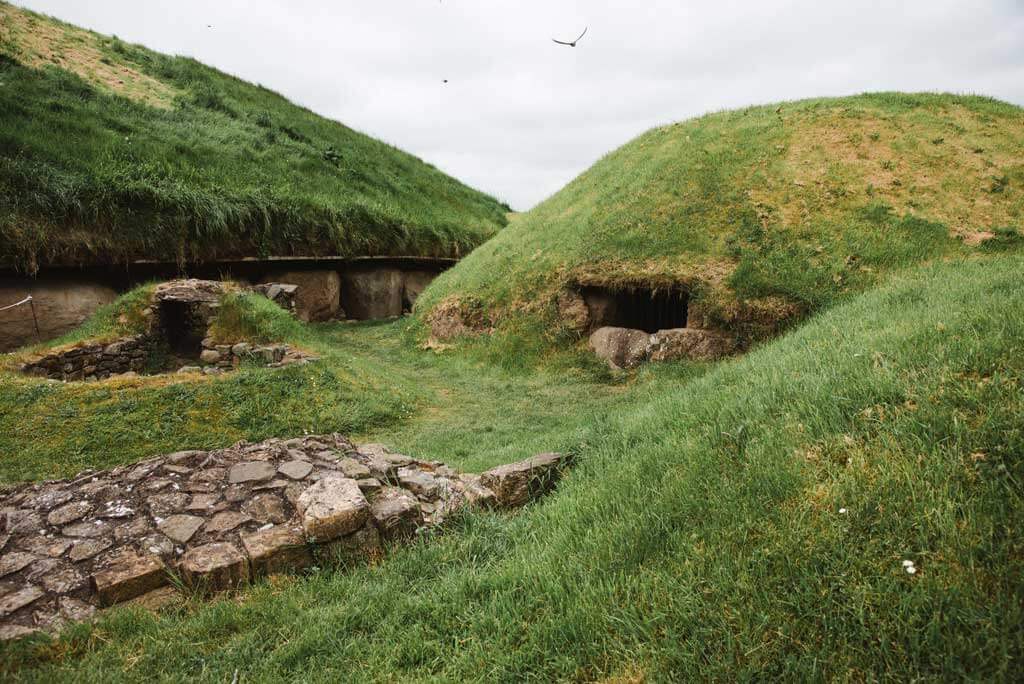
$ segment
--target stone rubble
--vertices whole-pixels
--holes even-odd
[[[550,490],[567,462],[560,454],[544,454],[480,474],[461,474],[439,462],[413,459],[376,444],[357,447],[338,434],[239,444],[215,451],[183,451],[104,471],[87,471],[70,480],[20,485],[0,495],[0,639],[15,638],[40,630],[53,630],[68,622],[89,619],[97,609],[167,591],[172,574],[194,590],[217,590],[240,586],[261,575],[300,570],[320,560],[354,562],[380,556],[383,543],[408,539],[465,507],[515,508]]]
[[[596,355],[604,360],[614,369],[632,369],[648,361],[657,362],[678,359],[686,359],[710,361],[723,358],[737,352],[736,337],[712,330],[689,328],[682,328],[662,330],[652,334],[635,329],[607,326],[596,329],[589,338],[589,346]]]

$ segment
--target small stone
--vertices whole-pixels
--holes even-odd
[[[191,374],[200,373],[203,369],[199,366],[184,366],[178,369],[177,374]]]
[[[233,503],[245,500],[249,497],[249,491],[247,487],[243,485],[231,485],[225,490],[224,494],[226,501]]]
[[[311,463],[303,460],[294,460],[285,463],[280,466],[278,470],[281,474],[294,480],[299,480],[308,476],[312,471],[313,467]]]
[[[74,545],[69,553],[69,557],[72,561],[77,562],[91,558],[110,547],[113,543],[108,539],[93,539],[79,542]]]
[[[72,567],[66,566],[59,569],[55,569],[42,575],[40,580],[44,588],[51,593],[62,594],[73,592],[81,588],[87,583],[87,577]]]
[[[188,504],[190,497],[188,494],[181,492],[170,492],[162,494],[154,495],[147,498],[146,501],[152,514],[158,516],[165,516],[180,511]]]
[[[398,480],[403,487],[410,490],[417,496],[424,499],[432,500],[437,498],[439,491],[439,487],[437,482],[433,475],[416,468],[400,467],[397,472]]]
[[[292,505],[297,507],[299,498],[306,488],[304,484],[296,482],[287,485],[284,491],[284,496]]]
[[[256,482],[270,480],[275,475],[276,470],[272,463],[264,461],[251,461],[237,464],[231,467],[228,474],[228,479],[231,484],[236,484],[246,482]]]
[[[204,531],[208,533],[220,533],[230,531],[251,519],[248,515],[232,511],[225,511],[217,514],[205,524]]]
[[[74,492],[70,490],[65,490],[48,488],[36,495],[28,504],[29,507],[36,508],[40,510],[48,510],[66,503],[73,498]]]
[[[198,493],[193,496],[191,501],[185,509],[189,511],[200,512],[207,512],[211,510],[220,499],[220,495],[213,493]]]
[[[151,527],[148,519],[143,516],[139,516],[131,521],[120,526],[114,530],[114,539],[119,542],[123,542],[135,539],[141,537],[149,531]]]
[[[221,354],[217,351],[209,349],[204,349],[200,355],[200,360],[206,364],[217,364],[221,358]]]
[[[371,477],[370,469],[366,466],[351,458],[345,457],[338,460],[337,464],[341,472],[347,477],[358,480]]]
[[[218,484],[224,480],[227,471],[223,468],[217,467],[213,467],[198,471],[190,478],[190,482],[206,482]]]
[[[299,532],[282,526],[277,526],[250,534],[242,534],[241,539],[244,548],[250,559],[253,575],[267,575],[298,570],[308,566],[312,560],[310,551]]]
[[[45,595],[45,592],[38,587],[33,585],[27,585],[0,598],[0,618],[6,617],[11,614],[32,603]]]
[[[140,539],[138,546],[145,555],[156,555],[162,557],[168,557],[174,554],[175,547],[173,542],[164,534],[154,533]]]
[[[13,624],[0,626],[0,641],[10,641],[18,639],[38,633],[41,630],[31,627]]]
[[[195,450],[188,450],[172,453],[165,457],[165,461],[169,464],[180,466],[185,465],[197,458],[206,454],[206,452]]]
[[[253,486],[253,491],[278,489],[286,487],[289,483],[287,480],[281,479],[275,479],[269,482],[266,482]]]
[[[127,553],[119,557],[112,566],[94,574],[92,579],[102,604],[108,606],[134,598],[166,584],[167,578],[163,564],[157,556],[140,556]]]
[[[357,483],[360,489],[365,494],[371,494],[380,490],[382,486],[381,482],[375,478],[365,478],[357,480]]]
[[[385,487],[378,492],[370,505],[371,515],[384,537],[389,540],[408,537],[412,536],[422,523],[420,503],[409,491],[395,487]]]
[[[183,514],[171,516],[157,525],[158,529],[174,541],[181,544],[188,542],[205,522],[203,518],[195,516]]]
[[[254,497],[242,505],[242,511],[253,519],[260,522],[283,523],[288,517],[285,512],[284,504],[280,497],[273,494],[265,493]]]
[[[41,518],[37,513],[31,511],[19,510],[14,510],[7,513],[6,519],[7,527],[6,532],[15,535],[23,535],[34,534],[38,532],[42,529],[43,525]]]
[[[81,600],[69,597],[61,597],[58,601],[59,610],[62,617],[68,620],[76,622],[82,622],[91,619],[96,611],[95,607]]]
[[[252,347],[249,343],[241,342],[236,344],[231,347],[231,353],[235,356],[241,357],[250,355],[252,351]]]
[[[164,470],[170,473],[180,475],[186,475],[192,472],[191,468],[185,466],[175,465],[165,465]]]
[[[36,556],[30,553],[14,552],[15,553],[8,553],[0,557],[0,577],[2,577],[20,571],[37,559]]]
[[[179,565],[183,577],[191,586],[215,591],[237,586],[248,579],[248,562],[246,556],[230,543],[213,543],[194,548],[184,554]]]
[[[19,545],[29,551],[52,558],[60,557],[72,544],[71,540],[63,538],[34,537],[20,540]]]
[[[355,481],[332,474],[315,483],[300,495],[297,506],[303,518],[302,522],[304,531],[307,537],[314,541],[321,542],[329,541],[352,533],[364,525],[369,515],[369,505]]]
[[[63,534],[72,537],[79,537],[92,538],[104,536],[108,533],[110,527],[108,523],[98,520],[93,522],[80,522],[63,528]]]

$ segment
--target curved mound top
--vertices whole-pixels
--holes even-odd
[[[180,261],[262,256],[376,255],[459,256],[481,243],[505,225],[507,208],[410,155],[293,104],[278,95],[185,58],[170,57],[68,25],[0,2],[0,253],[0,265],[30,270],[48,264],[110,263],[139,259]]]
[[[420,312],[450,308],[464,299],[499,323],[533,312],[550,318],[560,291],[567,286],[683,286],[708,315],[727,328],[753,322],[762,328],[819,307],[845,292],[865,287],[892,268],[949,254],[1016,243],[1024,218],[1024,109],[983,97],[893,93],[811,100],[718,113],[652,130],[607,156],[533,211],[515,218],[509,227],[435,282],[421,300]]]

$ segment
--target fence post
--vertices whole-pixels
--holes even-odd
[[[28,300],[32,314],[34,323],[34,326],[37,338],[37,341],[41,342],[42,341],[40,329],[38,324],[38,320],[35,308],[34,300],[30,294]]]

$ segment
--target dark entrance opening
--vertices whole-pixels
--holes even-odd
[[[653,289],[641,287],[630,287],[619,289],[591,286],[584,286],[580,291],[589,310],[593,328],[608,326],[638,329],[652,334],[663,329],[686,328],[688,313],[688,293],[680,288]]]
[[[160,303],[159,312],[164,339],[173,353],[180,356],[191,358],[198,358],[202,351],[202,341],[205,335],[205,326],[195,310],[194,305],[188,302],[165,300]]]

